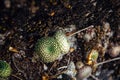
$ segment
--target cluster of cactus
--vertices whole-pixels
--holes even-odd
[[[5,78],[9,76],[10,76],[12,70],[10,66],[7,62],[0,60],[0,76],[1,78]]]
[[[68,53],[70,48],[70,47],[69,43],[65,34],[62,30],[58,30],[52,37],[44,37],[38,40],[35,47],[35,53],[37,53],[37,54],[43,62],[47,62],[45,63],[56,61],[54,60],[58,59],[59,56],[63,53]]]

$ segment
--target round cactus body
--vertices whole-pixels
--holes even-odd
[[[89,55],[90,58],[94,61],[96,61],[98,58],[98,53],[99,55],[98,51],[93,49]]]
[[[7,62],[3,61],[0,61],[0,77],[6,77],[10,76],[12,70],[10,66]]]
[[[70,45],[65,34],[62,30],[60,30],[56,32],[54,36],[59,45],[60,48],[62,53],[68,53],[70,48]]]
[[[59,56],[61,53],[60,48],[59,50],[59,46],[57,42],[54,38],[50,37],[45,37],[40,39],[39,39],[36,45],[35,50],[35,51],[43,62],[48,62],[46,63],[51,62],[52,62],[56,60]]]

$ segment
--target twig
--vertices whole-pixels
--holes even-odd
[[[120,57],[118,57],[113,59],[112,59],[104,61],[105,62],[101,62],[94,65],[96,66],[107,63],[112,61],[119,60],[120,60]]]
[[[64,70],[64,71],[58,73],[52,76],[50,76],[50,79],[56,78],[58,76],[66,72],[68,70]]]
[[[15,67],[18,71],[19,72],[23,73],[25,72],[19,69],[14,61],[15,61],[14,58],[14,56],[12,56],[12,60]]]
[[[100,80],[98,78],[91,74],[90,76],[95,80]]]
[[[65,69],[69,66],[63,66],[61,67],[60,67],[56,70]]]
[[[55,61],[49,70],[48,73],[50,73],[50,72],[57,62],[58,61]]]
[[[27,80],[27,77],[25,72],[19,69],[14,61],[14,56],[12,54],[12,60],[15,67],[18,71],[19,72],[23,73],[24,76]]]
[[[95,27],[91,25],[91,26],[88,27],[77,31],[67,36],[69,37],[79,33],[87,29]]]
[[[10,76],[12,76],[20,80],[24,80],[19,77],[13,74]]]

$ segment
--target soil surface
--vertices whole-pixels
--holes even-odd
[[[83,47],[85,42],[77,35],[75,36],[77,40],[77,49],[73,51],[69,54],[64,55],[62,59],[60,61],[56,61],[49,63],[45,63],[41,61],[40,60],[36,61],[33,60],[34,50],[35,45],[38,39],[42,38],[40,37],[48,36],[57,30],[59,27],[66,28],[70,25],[74,25],[76,26],[76,30],[80,30],[87,27],[92,25],[97,26],[94,28],[96,28],[103,25],[103,22],[107,22],[111,25],[111,30],[114,32],[112,37],[110,39],[110,43],[113,43],[113,45],[120,45],[120,1],[118,0],[0,0],[0,60],[3,60],[7,62],[11,65],[12,69],[12,73],[8,80],[49,80],[45,77],[48,76],[53,76],[62,72],[64,69],[59,71],[57,70],[59,67],[66,66],[68,62],[68,60],[72,61],[76,63],[77,61],[82,60],[85,64],[85,50]],[[119,80],[120,78],[120,61],[115,61],[108,63],[101,66],[97,69],[98,75],[98,79],[103,80]],[[98,59],[98,63],[99,62],[114,58],[109,55],[105,53],[104,57]],[[48,78],[51,80],[72,80],[69,76],[65,76],[69,78],[58,79],[54,78]],[[88,80],[94,80],[93,78],[89,77]],[[47,66],[48,70],[44,70],[45,66]],[[96,73],[92,72],[96,77]],[[116,56],[119,57],[120,55]],[[89,45],[91,45],[90,42]]]

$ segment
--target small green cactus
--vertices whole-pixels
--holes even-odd
[[[55,34],[54,37],[58,43],[62,53],[68,53],[70,48],[70,45],[65,34],[62,30],[58,30]]]
[[[68,53],[70,48],[70,45],[68,41],[66,36],[62,30],[58,30],[55,34],[55,35],[52,36],[54,37],[44,37],[38,40],[35,47],[35,53],[37,53],[41,60],[44,62],[49,63],[47,62],[52,62],[59,58],[59,57],[61,54],[62,53]]]
[[[99,55],[98,51],[93,49],[89,55],[89,57],[90,57],[92,61],[97,61],[98,57],[98,53]]]
[[[47,62],[46,63],[55,61],[57,59],[61,53],[61,50],[60,52],[59,46],[56,40],[52,37],[46,37],[39,39],[37,42],[35,49],[35,53],[37,53],[40,58],[43,62]]]
[[[0,60],[0,77],[6,78],[6,77],[10,76],[12,70],[10,66],[7,62],[3,61]]]
[[[92,64],[96,63],[99,55],[98,51],[96,49],[92,49],[88,55],[87,56],[87,63],[90,65],[94,65]]]

